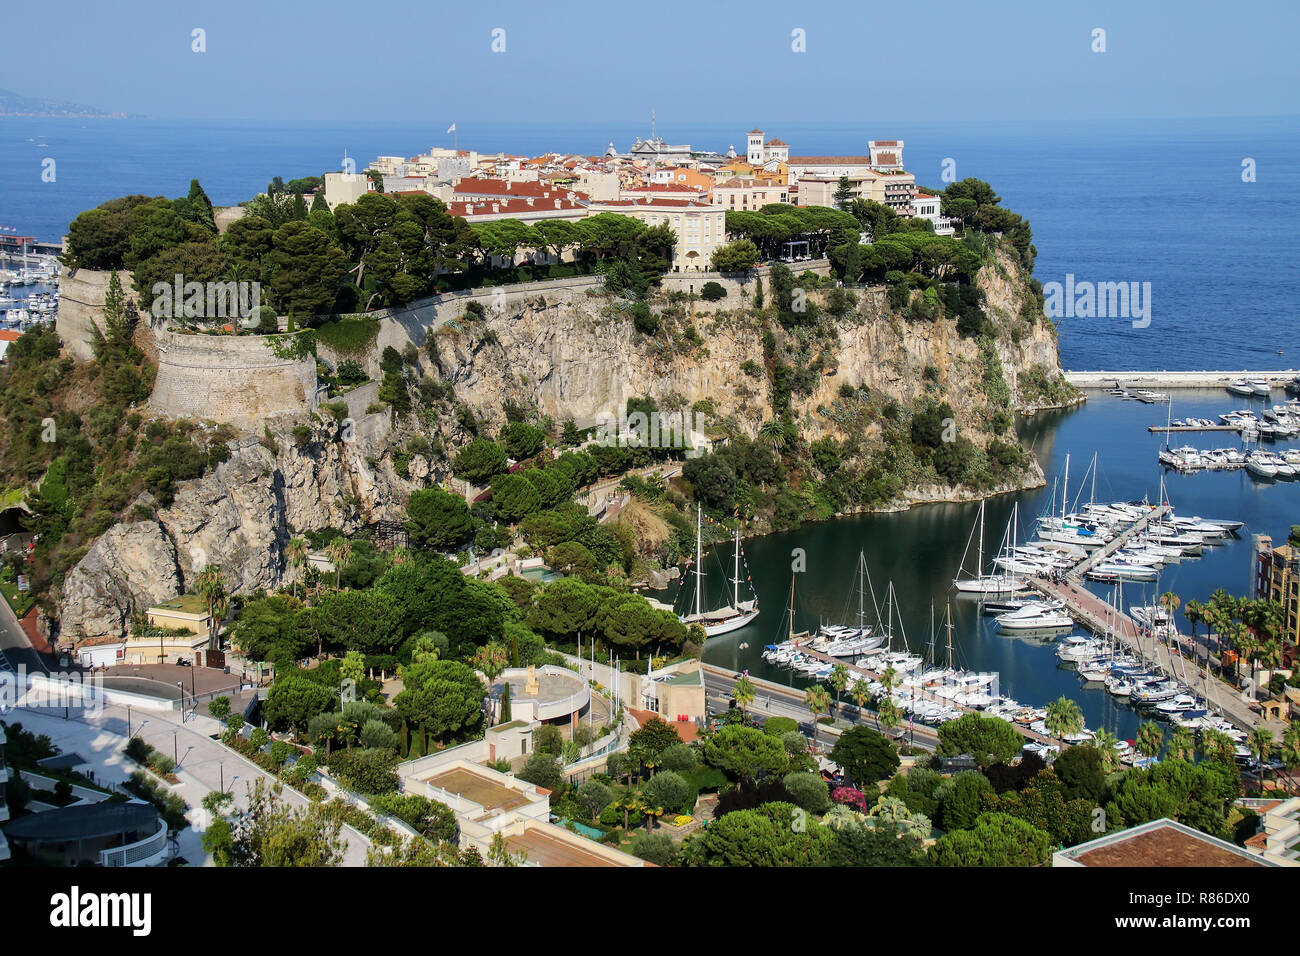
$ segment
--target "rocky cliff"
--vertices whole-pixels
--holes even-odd
[[[370,463],[384,448],[360,435],[342,441],[337,425],[317,423],[300,448],[286,426],[273,428],[262,441],[245,440],[232,447],[232,457],[199,479],[181,483],[171,504],[161,509],[145,495],[132,508],[132,520],[116,524],[97,540],[64,580],[60,597],[60,639],[73,643],[93,637],[124,634],[132,613],[184,592],[199,570],[210,564],[220,568],[232,592],[244,594],[277,586],[287,571],[283,548],[293,534],[333,527],[349,533],[375,520],[397,516],[407,493],[391,470]]]
[[[502,425],[506,400],[530,407],[557,424],[572,417],[581,427],[624,411],[628,398],[653,397],[663,410],[707,408],[709,421],[726,422],[752,435],[775,414],[765,364],[764,332],[774,326],[749,309],[757,292],[752,283],[712,305],[662,294],[653,307],[662,329],[652,337],[638,332],[625,302],[580,288],[506,297],[483,297],[484,318],[467,317],[464,302],[427,308],[427,322],[385,317],[367,364],[374,376],[384,346],[407,351],[416,380],[427,375],[453,385],[454,395],[431,404],[418,397],[416,411],[401,427],[342,429],[303,409],[301,421],[313,421],[309,440],[283,419],[269,425],[267,438],[238,441],[230,459],[197,480],[181,483],[172,504],[158,509],[148,499],[98,539],[65,578],[59,597],[60,639],[68,643],[125,632],[132,613],[184,591],[207,563],[220,567],[234,593],[275,588],[287,572],[283,549],[292,535],[333,526],[350,533],[379,518],[399,518],[411,489],[447,477],[446,457],[469,437],[454,407],[464,403],[493,428]],[[792,412],[806,440],[855,428],[835,413],[845,387],[868,390],[907,406],[926,396],[951,403],[958,428],[982,446],[1000,429],[990,423],[990,408],[1027,410],[1042,405],[1043,384],[1061,381],[1055,330],[1037,311],[1027,280],[1007,255],[1001,253],[978,277],[986,298],[985,310],[997,329],[992,348],[960,335],[952,318],[911,322],[891,313],[884,289],[858,290],[856,306],[820,324],[815,380],[792,400]],[[907,501],[952,500],[975,492],[919,483],[903,492]],[[443,454],[431,461],[407,454],[399,470],[398,455],[417,433]],[[1022,473],[992,491],[1042,484],[1042,471],[1032,462]],[[808,342],[776,328],[779,351],[790,356]],[[1009,399],[992,399],[989,378],[992,366],[1008,390]]]

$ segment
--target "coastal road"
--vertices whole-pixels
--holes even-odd
[[[0,671],[16,672],[21,668],[30,673],[49,673],[55,662],[52,658],[42,654],[33,648],[8,602],[0,598]]]
[[[843,731],[823,724],[813,724],[811,714],[805,703],[803,691],[756,677],[751,674],[750,679],[755,688],[755,699],[748,709],[762,723],[769,717],[778,716],[794,718],[806,735],[812,733],[819,752],[828,752],[834,745]],[[704,676],[707,701],[711,711],[720,714],[728,710],[733,685],[740,675],[736,672],[706,664],[701,669]],[[923,725],[910,726],[904,722],[894,732],[903,740],[931,751],[937,749],[938,737],[934,729]],[[842,700],[840,707],[835,713],[837,718],[855,726],[867,726],[877,730],[876,713],[867,709],[859,709],[852,701]]]

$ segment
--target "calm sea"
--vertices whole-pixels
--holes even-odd
[[[957,178],[972,176],[992,182],[1007,206],[1031,219],[1038,253],[1036,274],[1041,281],[1150,282],[1152,307],[1150,327],[1136,330],[1128,317],[1061,320],[1062,364],[1073,369],[1285,368],[1300,365],[1300,328],[1293,299],[1300,282],[1300,118],[1258,119],[1006,123],[856,123],[837,126],[768,122],[767,133],[789,142],[795,155],[862,154],[869,138],[904,138],[906,165],[924,186],[943,187],[944,160],[953,160]],[[0,118],[0,226],[55,241],[78,211],[127,193],[182,195],[196,176],[216,204],[230,204],[254,195],[276,174],[288,179],[341,167],[345,153],[362,164],[381,154],[413,155],[432,145],[452,145],[444,129],[412,124],[279,124],[244,122]],[[641,124],[487,124],[459,123],[459,146],[486,151],[600,153],[612,142],[622,151],[650,131]],[[732,144],[744,153],[746,132],[759,116],[728,125],[659,127],[665,139],[724,152]],[[55,182],[43,182],[43,159],[54,159]],[[1243,160],[1253,160],[1255,182],[1242,182]]]

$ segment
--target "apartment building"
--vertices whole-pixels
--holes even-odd
[[[713,202],[728,211],[754,211],[768,204],[777,203],[785,204],[791,202],[789,187],[785,185],[751,178],[733,178],[713,186]]]
[[[1253,593],[1256,598],[1271,600],[1282,604],[1285,614],[1284,653],[1288,660],[1293,659],[1300,641],[1300,548],[1290,542],[1274,547],[1271,536],[1258,534],[1253,536],[1254,570]]]

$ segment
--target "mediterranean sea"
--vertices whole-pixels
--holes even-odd
[[[1150,282],[1151,325],[1136,329],[1128,318],[1071,318],[1059,320],[1062,363],[1068,369],[1274,369],[1300,366],[1300,326],[1293,297],[1300,286],[1300,117],[1177,120],[984,123],[851,122],[835,125],[769,121],[758,115],[725,124],[659,125],[657,133],[670,142],[723,152],[733,145],[744,152],[746,131],[756,124],[790,144],[792,155],[861,155],[871,138],[905,140],[904,163],[920,185],[942,189],[944,169],[991,182],[1006,206],[1030,219],[1038,252],[1035,274],[1039,281]],[[414,155],[433,145],[453,145],[442,124],[41,119],[0,117],[0,226],[44,240],[58,240],[78,211],[129,193],[182,196],[197,177],[215,203],[225,205],[252,198],[276,174],[288,179],[341,168],[345,153],[362,167],[377,155]],[[561,124],[457,124],[461,148],[535,155],[547,151],[600,155],[611,142],[621,151],[650,132],[648,122]],[[55,160],[53,183],[42,180],[46,158]],[[1253,181],[1243,180],[1244,162],[1253,170]]]

